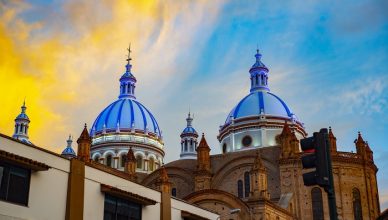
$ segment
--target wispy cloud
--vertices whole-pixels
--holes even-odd
[[[344,87],[333,96],[333,101],[335,106],[338,106],[342,114],[354,114],[365,115],[369,116],[373,114],[382,114],[388,111],[388,75],[383,75],[380,77],[361,79],[354,82],[350,82],[347,86]]]
[[[182,3],[170,2],[160,3],[152,1],[133,2],[121,1],[110,1],[94,3],[87,1],[66,1],[51,5],[32,5],[22,2],[1,2],[0,42],[2,50],[0,64],[1,87],[3,92],[7,91],[7,96],[3,101],[5,107],[0,110],[2,115],[7,115],[0,123],[3,132],[11,134],[13,127],[13,119],[17,114],[23,98],[27,96],[28,113],[32,121],[30,132],[31,140],[35,143],[60,152],[68,131],[76,135],[84,122],[92,123],[99,111],[116,98],[118,93],[118,79],[124,70],[126,48],[129,42],[133,44],[134,70],[139,82],[138,96],[153,109],[164,99],[159,94],[168,89],[170,82],[179,83],[184,78],[188,68],[194,65],[198,53],[190,53],[190,48],[201,45],[197,38],[207,35],[199,30],[210,31],[212,24],[217,18],[218,10],[223,5],[213,4],[204,4],[200,2]],[[193,59],[192,63],[178,62],[183,59]],[[181,74],[176,74],[179,69]]]

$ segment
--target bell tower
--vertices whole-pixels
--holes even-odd
[[[181,138],[181,150],[180,159],[196,159],[197,155],[197,143],[198,134],[192,125],[193,118],[189,111],[187,119],[186,117],[187,126],[183,131],[180,136]]]
[[[12,137],[21,141],[24,142],[31,144],[28,134],[29,126],[30,121],[26,113],[26,110],[27,108],[24,101],[22,106],[21,107],[21,112],[15,119],[15,128],[14,133]]]

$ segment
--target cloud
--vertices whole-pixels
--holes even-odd
[[[347,87],[341,88],[341,91],[335,96],[333,96],[333,100],[343,114],[346,113],[355,113],[363,115],[382,114],[388,112],[388,84],[386,83],[388,79],[387,75],[382,74],[381,78],[379,77],[360,79],[354,82],[349,83]]]
[[[143,103],[156,111],[166,111],[157,107],[164,99],[158,95],[168,88],[171,82],[178,83],[186,77],[188,69],[193,67],[194,63],[184,63],[182,59],[196,59],[199,53],[189,53],[192,47],[204,45],[196,39],[210,35],[212,25],[216,21],[220,5],[214,3],[196,2],[166,2],[162,3],[151,1],[102,1],[97,3],[77,0],[60,2],[55,4],[30,5],[23,2],[1,2],[0,46],[2,50],[0,64],[0,87],[3,94],[7,94],[2,101],[4,105],[0,110],[0,114],[5,116],[0,121],[1,132],[11,135],[13,128],[13,120],[19,112],[23,98],[27,97],[28,114],[31,120],[30,139],[34,143],[58,152],[64,147],[66,137],[70,132],[75,136],[81,132],[83,122],[91,124],[100,111],[118,96],[118,80],[124,69],[127,44],[132,42],[134,72],[138,80],[137,95]]]

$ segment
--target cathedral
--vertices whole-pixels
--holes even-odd
[[[132,181],[151,188],[160,189],[160,182],[169,183],[170,195],[219,214],[221,219],[273,220],[291,219],[308,220],[329,219],[329,211],[325,190],[319,186],[307,187],[303,185],[300,143],[300,139],[307,137],[304,124],[301,120],[282,99],[270,90],[269,69],[262,61],[262,54],[257,50],[254,63],[249,70],[250,88],[247,95],[238,102],[226,116],[225,121],[219,128],[218,140],[220,146],[208,146],[205,133],[199,134],[194,127],[192,114],[189,112],[186,119],[187,125],[180,134],[181,141],[174,146],[167,147],[180,149],[180,159],[164,164],[165,148],[162,131],[158,124],[157,119],[146,106],[136,98],[135,91],[137,80],[132,70],[130,48],[125,70],[119,80],[118,98],[101,111],[85,136],[91,139],[91,148],[78,149],[77,155],[72,146],[72,136],[68,137],[67,144],[62,153],[62,157],[71,158],[88,155],[92,161],[115,169],[128,176]],[[329,132],[330,149],[332,157],[333,171],[338,219],[370,220],[375,219],[380,215],[380,210],[376,174],[378,169],[374,163],[372,150],[359,132],[355,142],[355,153],[338,151],[334,131],[330,127]],[[28,136],[29,122],[24,103],[21,112],[15,120],[15,131],[13,137],[27,143],[31,143]],[[221,148],[221,154],[211,154],[211,149]]]

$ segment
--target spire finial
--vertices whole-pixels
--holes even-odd
[[[129,47],[127,49],[128,52],[127,59],[126,59],[128,63],[129,64],[132,59],[130,55],[131,51],[131,43],[129,43]]]
[[[190,107],[189,110],[188,117],[186,119],[187,123],[187,127],[191,127],[192,125],[193,118],[191,116]]]
[[[71,149],[72,142],[73,142],[70,134],[69,133],[69,137],[67,141],[67,147],[70,147]]]
[[[258,63],[260,63],[261,55],[257,44],[256,55],[255,53],[256,63],[260,62]]]
[[[257,50],[256,48],[257,54],[259,54],[259,47],[257,42]]]
[[[21,105],[22,113],[25,113],[27,106],[26,108],[25,101],[25,97],[24,99],[22,107]]]

